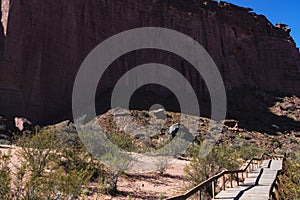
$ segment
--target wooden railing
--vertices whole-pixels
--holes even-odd
[[[282,169],[277,172],[276,178],[273,183],[270,189],[269,194],[269,199],[280,199],[279,194],[280,185],[279,180],[279,175],[283,173],[284,171],[285,165],[286,155],[284,155],[282,159],[283,161],[282,165],[283,169]]]
[[[225,190],[226,188],[226,175],[229,175],[230,181],[230,186],[232,189],[233,185],[233,178],[235,174],[235,176],[237,185],[241,184],[240,183],[239,176],[241,173],[241,181],[243,184],[244,180],[244,175],[248,178],[248,173],[252,171],[255,168],[259,168],[261,162],[267,158],[275,159],[284,159],[284,155],[272,155],[264,153],[263,153],[260,158],[252,158],[244,168],[245,169],[235,170],[224,170],[217,174],[204,181],[198,185],[188,191],[184,194],[169,198],[165,199],[168,200],[185,200],[190,197],[196,195],[198,200],[201,200],[201,191],[208,187],[212,187],[212,199],[216,198],[215,197],[216,185],[218,179],[222,178],[222,189]]]

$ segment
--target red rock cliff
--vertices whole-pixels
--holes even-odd
[[[199,42],[210,54],[216,63],[225,82],[227,92],[240,88],[249,88],[275,94],[279,93],[300,95],[300,54],[288,31],[282,28],[273,26],[264,16],[253,13],[248,9],[235,6],[230,4],[207,1],[159,0],[89,0],[25,0],[12,0],[9,15],[7,33],[2,51],[3,55],[1,67],[0,102],[1,113],[12,115],[24,115],[34,121],[42,121],[61,117],[70,112],[72,88],[76,73],[85,56],[99,43],[112,35],[128,29],[147,26],[156,26],[170,28],[185,33]],[[131,66],[146,62],[160,61],[174,67],[183,72],[198,93],[204,90],[204,84],[191,68],[183,69],[184,62],[180,59],[168,54],[151,52],[134,52],[116,61],[108,76],[104,77],[103,91],[111,87],[111,83],[116,81]],[[0,41],[5,36],[1,34]]]

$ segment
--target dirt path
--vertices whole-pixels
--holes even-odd
[[[156,200],[162,197],[164,198],[173,196],[185,192],[188,186],[188,182],[184,178],[184,167],[190,162],[188,161],[176,159],[170,164],[166,170],[165,175],[161,176],[156,173],[133,173],[121,178],[118,184],[119,195],[115,197],[106,196],[102,196],[97,199],[110,200],[128,200],[130,196],[131,200],[138,199]]]
[[[145,199],[149,200],[153,199],[157,200],[161,197],[168,197],[173,196],[181,192],[187,191],[188,182],[184,178],[184,167],[190,162],[185,160],[174,159],[167,168],[164,175],[162,176],[155,172],[142,173],[137,169],[138,165],[135,166],[135,169],[140,172],[132,172],[128,174],[121,177],[118,184],[118,189],[119,193],[116,197],[112,197],[107,195],[94,194],[83,199],[116,200],[141,199]],[[11,153],[11,161],[9,165],[13,173],[16,169],[16,165],[19,168],[20,164],[17,154],[19,147],[12,145],[0,145],[0,150],[2,154],[6,154]],[[144,157],[140,160],[144,160],[146,164],[150,164],[152,161]],[[97,187],[96,183],[94,187]]]

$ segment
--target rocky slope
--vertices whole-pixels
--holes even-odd
[[[300,96],[300,54],[287,29],[281,26],[275,27],[264,16],[253,13],[251,9],[238,7],[229,3],[197,0],[157,0],[145,1],[135,0],[131,1],[123,0],[108,1],[104,0],[91,1],[79,0],[68,1],[48,0],[43,1],[27,0],[26,3],[20,0],[12,0],[10,9],[6,36],[4,35],[5,25],[0,30],[1,69],[0,82],[0,107],[1,113],[7,116],[22,115],[35,122],[44,122],[48,120],[59,119],[70,117],[71,109],[71,97],[73,84],[78,68],[88,53],[98,44],[110,36],[125,30],[146,26],[165,27],[185,33],[199,42],[210,54],[219,68],[225,83],[229,99],[229,114],[236,118],[242,117],[245,121],[254,117],[241,114],[249,107],[255,111],[261,104],[261,98],[266,99],[269,94],[276,95],[288,95],[292,94]],[[181,58],[166,52],[150,50],[141,50],[126,54],[114,62],[101,80],[101,86],[98,91],[99,113],[107,110],[110,105],[109,97],[115,82],[129,69],[140,64],[151,62],[158,62],[172,66],[179,71],[189,80],[201,101],[205,103],[207,98],[206,87],[201,78],[189,64]],[[246,98],[239,100],[241,90]],[[272,99],[267,99],[267,103],[272,103]],[[261,91],[268,95],[261,96]],[[162,89],[163,94],[168,93]]]
[[[127,173],[120,177],[118,184],[119,194],[113,199],[130,199],[128,197],[142,199],[157,199],[161,196],[170,197],[185,192],[190,184],[184,173],[184,167],[190,163],[188,157],[181,157],[170,164],[162,176],[155,172],[149,173]],[[295,153],[300,151],[300,132],[296,132],[288,134],[282,134],[278,136],[273,136],[254,131],[248,131],[240,128],[237,121],[227,120],[224,124],[223,131],[220,138],[216,139],[216,144],[222,144],[239,151],[243,152],[242,157],[244,159],[252,158],[255,154],[260,155],[260,153],[265,151],[271,153],[281,154],[286,153],[291,158]],[[122,145],[123,147],[134,146],[138,148],[132,150],[139,152],[143,152],[152,150],[162,146],[163,139],[168,135],[167,131],[169,126],[179,121],[180,113],[167,112],[167,117],[163,128],[156,129],[157,134],[154,137],[146,133],[140,137],[136,135],[128,136],[122,126],[118,127],[113,120],[114,116],[119,120],[123,121],[124,111],[118,111],[116,116],[116,110],[109,110],[108,112],[98,117],[97,120],[108,136],[112,133],[123,139],[128,138],[119,142],[115,145]],[[11,128],[8,121],[0,116],[0,153],[5,153],[12,152],[12,157],[10,161],[12,173],[20,163],[20,147],[13,145],[2,145],[8,144],[2,136],[4,131],[7,132]],[[42,128],[43,130],[55,132],[58,140],[68,144],[76,142],[76,133],[73,122],[65,121],[58,124],[50,125]],[[196,143],[204,139],[210,120],[204,118],[198,119],[196,116],[184,115],[181,123],[187,127],[191,127],[190,131],[195,131],[199,134]],[[136,123],[143,127],[153,121],[159,122],[162,119],[157,114],[156,110],[151,112],[131,110],[130,113]],[[89,184],[84,193],[84,199],[110,199],[113,197],[106,195],[102,196],[103,190],[103,186],[94,180]],[[290,114],[296,114],[299,109],[298,99],[292,98],[277,103],[276,110],[280,110],[284,112],[289,109]],[[285,106],[295,103],[296,108],[295,110]],[[195,118],[199,123],[199,127],[195,127]],[[128,134],[134,134],[130,129]],[[282,108],[277,108],[280,103]],[[4,133],[5,138],[7,133]],[[137,167],[142,167],[138,164]]]

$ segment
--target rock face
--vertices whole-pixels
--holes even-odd
[[[81,0],[64,1],[52,0],[28,0],[24,2],[20,0],[13,0],[11,4],[8,21],[7,33],[4,37],[4,28],[0,27],[1,72],[0,79],[0,113],[9,116],[22,115],[34,122],[43,122],[54,119],[62,119],[70,116],[72,88],[78,68],[89,52],[98,44],[113,35],[128,29],[149,26],[170,28],[186,34],[198,41],[210,54],[221,72],[228,94],[242,88],[263,91],[272,94],[291,94],[300,95],[300,54],[286,27],[275,27],[263,16],[252,13],[251,9],[243,8],[222,2],[194,0],[116,0],[112,1],[104,0],[95,0],[91,1]],[[108,109],[111,89],[119,78],[131,68],[140,64],[151,62],[158,62],[174,67],[186,77],[202,100],[208,96],[201,96],[207,89],[201,78],[189,64],[181,58],[166,52],[150,50],[142,50],[129,53],[116,60],[102,78],[98,93],[100,110]],[[234,98],[229,96],[229,102],[234,102]]]
[[[3,144],[11,144],[12,141],[15,135],[16,129],[16,128],[12,122],[1,116],[0,117],[0,145]]]

